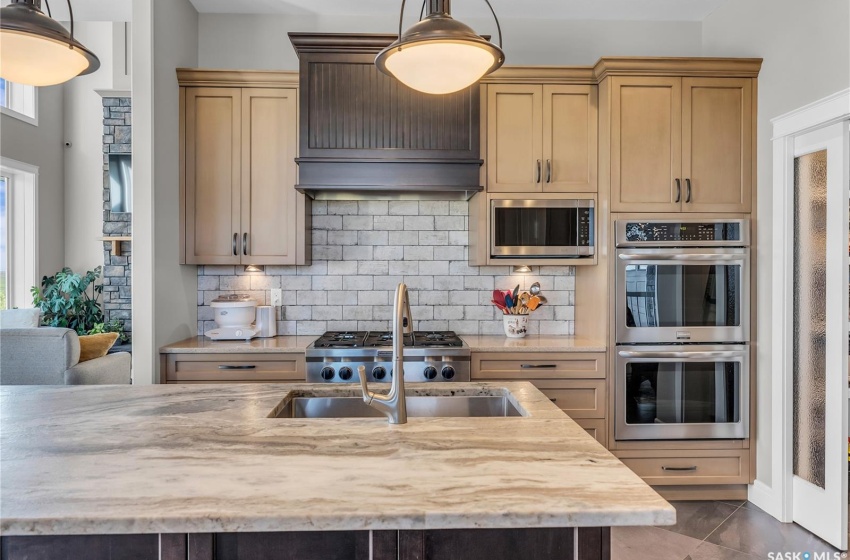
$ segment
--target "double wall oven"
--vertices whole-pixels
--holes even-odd
[[[616,257],[615,337],[616,341],[615,438],[619,440],[707,439],[744,438],[748,436],[750,356],[750,257],[748,220],[653,220],[618,219],[615,225]]]

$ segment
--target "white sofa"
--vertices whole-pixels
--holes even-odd
[[[129,353],[119,352],[79,363],[80,347],[78,334],[71,329],[48,327],[36,328],[8,328],[0,329],[0,385],[72,385],[131,384],[131,357]]]

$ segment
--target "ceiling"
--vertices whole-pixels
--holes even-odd
[[[132,0],[70,0],[73,11],[74,19],[78,21],[132,21]],[[70,20],[67,0],[42,0],[42,10],[46,15],[49,5],[53,19],[65,22]],[[11,0],[0,0],[0,6],[7,6]]]
[[[536,19],[600,20],[701,21],[726,0],[490,0],[499,18]],[[401,4],[400,0],[190,0],[200,13],[307,15],[318,16],[337,15],[341,16],[354,15],[367,16],[397,14]],[[452,15],[461,18],[467,16],[486,16],[488,11],[484,0],[455,0],[452,4]],[[407,7],[409,19],[421,6],[418,0],[412,0]]]

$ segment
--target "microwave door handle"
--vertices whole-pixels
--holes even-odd
[[[673,351],[619,351],[618,356],[625,358],[656,358],[654,359],[667,358],[709,359],[726,358],[742,358],[746,356],[746,351],[685,351],[681,352]]]
[[[636,254],[620,253],[617,258],[624,261],[672,260],[681,261],[738,261],[743,259],[746,255],[736,254]]]

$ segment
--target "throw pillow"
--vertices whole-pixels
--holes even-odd
[[[34,309],[10,309],[0,311],[0,329],[8,329],[35,328],[39,327],[41,310],[34,307]]]
[[[80,349],[80,357],[79,362],[82,362],[105,356],[118,338],[118,333],[100,333],[102,334],[87,335],[79,337]]]

